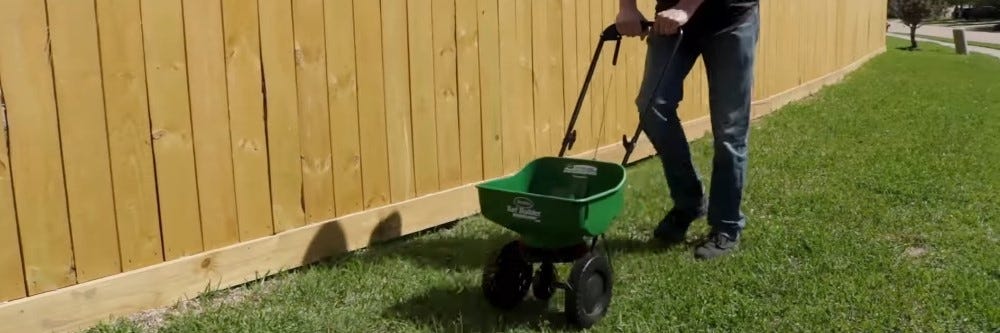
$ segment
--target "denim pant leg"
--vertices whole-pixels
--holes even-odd
[[[702,55],[705,62],[709,85],[710,112],[712,129],[714,140],[714,155],[708,219],[709,224],[716,230],[736,236],[743,230],[746,224],[746,217],[742,211],[741,205],[747,172],[749,126],[752,100],[753,72],[755,52],[759,29],[758,9],[754,9],[746,22],[733,29],[711,36],[706,36]]]
[[[674,207],[692,213],[704,214],[702,203],[704,196],[704,189],[699,175],[693,165],[689,148],[677,111],[678,104],[683,99],[683,81],[693,66],[698,56],[697,44],[686,39],[682,41],[672,61],[670,57],[677,42],[677,36],[666,36],[652,33],[647,39],[648,48],[644,75],[636,103],[640,113],[640,122],[646,135],[650,140],[660,157]],[[661,75],[665,75],[654,93]],[[670,65],[664,73],[664,66]],[[650,101],[651,93],[654,98]]]

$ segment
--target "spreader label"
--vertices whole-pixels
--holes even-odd
[[[507,206],[507,211],[512,214],[513,217],[517,219],[527,220],[538,223],[541,222],[541,213],[533,208],[534,204],[529,198],[517,197],[513,200],[512,204]]]
[[[596,176],[599,168],[589,165],[582,165],[578,164],[576,165],[569,165],[565,167],[563,172],[576,175],[591,176]]]

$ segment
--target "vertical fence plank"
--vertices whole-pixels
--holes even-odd
[[[180,0],[143,0],[141,7],[148,80],[148,91],[158,183],[165,256],[167,260],[201,252],[203,248],[193,145],[187,81],[182,5]]]
[[[146,80],[139,1],[97,0],[97,13],[105,104],[116,215],[122,270],[128,271],[158,263],[163,260],[163,247],[161,235],[155,177],[146,86]]]
[[[546,46],[549,51],[548,59],[553,81],[548,89],[553,93],[553,99],[549,101],[548,112],[550,119],[550,128],[549,150],[551,155],[557,155],[561,146],[565,125],[565,79],[564,74],[565,63],[563,51],[563,41],[565,37],[563,33],[563,13],[564,9],[562,0],[549,0],[546,4],[544,13],[548,19],[549,33],[544,37],[547,41]]]
[[[306,218],[307,225],[335,217],[334,187],[332,169],[332,155],[330,135],[330,122],[328,108],[324,15],[324,4],[322,0],[293,0],[293,16],[298,89],[298,99],[302,156],[303,187]]]
[[[775,14],[773,17],[773,23],[770,34],[775,43],[771,48],[770,55],[777,67],[786,68],[787,62],[787,57],[782,46],[786,44],[787,29],[787,25],[785,21],[787,5],[780,4],[780,0],[771,0],[771,9]],[[779,93],[783,90],[785,79],[788,75],[788,71],[775,68],[771,72],[772,78],[770,96]]]
[[[855,24],[858,31],[857,36],[857,40],[855,44],[855,53],[852,61],[862,57],[867,53],[868,49],[869,38],[868,38],[873,20],[867,19],[864,14],[870,12],[862,5],[871,1],[865,1],[855,3],[856,17],[857,23]]]
[[[255,1],[239,0],[223,0],[223,13],[227,82],[227,90],[229,98],[232,156],[234,167],[234,178],[238,211],[240,239],[244,241],[273,234],[273,225],[269,182],[268,155],[263,94],[258,6]]]
[[[771,33],[775,25],[774,19],[767,19],[762,22],[761,38],[762,40],[761,57],[764,64],[764,69],[761,75],[768,77],[772,77],[773,70],[772,68],[773,58],[771,55],[775,45],[777,44]],[[772,0],[761,0],[761,7],[762,19],[775,16],[771,9]],[[761,80],[762,84],[761,87],[763,98],[769,97],[773,95],[772,83],[773,79]]]
[[[606,105],[607,89],[606,81],[611,69],[610,60],[613,50],[613,44],[605,44],[606,47],[602,51],[598,65],[594,75],[591,89],[589,97],[591,101],[591,113],[580,115],[589,117],[592,122],[587,135],[592,137],[591,145],[582,148],[586,149],[592,149],[602,146],[605,142],[603,135],[606,130],[605,118],[607,109]],[[598,36],[602,28],[606,26],[603,17],[603,0],[590,0],[589,23],[588,35],[596,46]]]
[[[259,0],[259,10],[262,67],[266,102],[265,107],[270,175],[274,232],[281,232],[303,225],[305,220],[303,202],[303,180],[301,160],[300,131],[297,98],[297,89],[292,12],[291,0]]]
[[[84,282],[118,273],[121,269],[106,127],[95,8],[94,3],[59,1],[48,3],[49,26],[52,52],[52,59],[64,163],[68,204],[78,282]]]
[[[354,14],[352,0],[335,0],[325,6],[327,49],[336,51],[327,53],[327,61],[328,65],[331,136],[333,152],[334,184],[337,213],[341,216],[362,210],[363,204],[361,152],[358,122],[359,113],[357,95],[357,80],[356,74]]]
[[[814,48],[807,47],[811,44],[813,36],[813,31],[817,28],[817,24],[805,24],[799,26],[804,30],[799,33],[800,53],[800,74],[801,82],[807,82],[813,79],[813,63],[815,59],[813,55]],[[800,16],[804,22],[818,22],[813,19],[813,15],[815,7],[815,3],[808,3],[800,7],[801,11]]]
[[[532,15],[531,0],[515,0],[515,37],[516,43],[515,47],[517,66],[515,70],[515,85],[518,98],[514,99],[517,103],[515,111],[520,113],[520,122],[516,124],[518,128],[517,135],[523,138],[519,146],[519,163],[516,167],[520,168],[538,155],[535,150],[536,144],[535,122],[533,116],[535,112],[533,102],[534,98],[532,89],[533,83],[532,41]]]
[[[826,32],[823,45],[825,57],[825,72],[831,72],[837,68],[837,58],[836,54],[837,50],[837,28],[838,30],[836,11],[835,13],[837,0],[827,0],[825,8],[826,15],[824,15],[825,21]]]
[[[524,96],[518,94],[518,84],[516,72],[517,60],[516,25],[515,1],[498,1],[498,17],[500,68],[501,101],[503,152],[504,173],[510,173],[520,169],[520,156],[518,152],[519,145],[527,138],[518,134],[517,129],[523,121],[516,101]]]
[[[763,56],[763,50],[766,48],[767,40],[766,36],[764,36],[764,32],[767,27],[768,23],[766,19],[767,12],[764,11],[764,6],[767,0],[764,0],[759,3],[760,15],[760,34],[755,52],[754,78],[754,83],[752,87],[752,100],[757,101],[763,98],[765,95],[761,88],[764,81],[763,77],[764,69],[766,66],[766,60]]]
[[[823,61],[826,56],[822,43],[825,36],[825,22],[827,15],[823,11],[823,6],[814,3],[812,13],[812,21],[817,23],[811,33],[811,36],[809,41],[812,55],[811,55],[813,71],[813,78],[819,78],[825,74]]]
[[[462,172],[458,113],[457,60],[455,30],[456,32],[455,7],[455,0],[432,0],[432,22],[434,51],[435,89],[437,116],[437,135],[440,178],[441,189],[447,189],[461,185],[461,178]]]
[[[483,137],[482,146],[484,178],[489,179],[501,176],[504,170],[503,126],[501,108],[501,93],[500,52],[499,45],[500,41],[497,0],[478,0],[478,47],[479,51],[482,113],[482,133]]]
[[[456,0],[456,29],[458,68],[460,143],[462,178],[462,182],[466,184],[476,182],[483,179],[482,122],[480,76],[477,2],[468,0]]]
[[[361,135],[361,153],[364,202],[364,209],[373,208],[387,204],[391,201],[390,194],[386,123],[385,93],[384,89],[381,16],[379,2],[370,0],[358,0],[354,2],[355,34],[356,45],[356,49],[359,110],[363,110],[359,120]]]
[[[183,0],[185,31],[192,32],[185,34],[190,92],[192,125],[198,181],[198,190],[202,221],[201,225],[205,249],[216,249],[239,241],[239,228],[237,219],[235,186],[233,176],[233,163],[230,143],[229,107],[226,89],[226,77],[223,36],[223,20],[220,0]]]
[[[846,23],[846,0],[839,1],[836,1],[835,22],[836,29],[835,30],[835,38],[836,44],[835,48],[836,60],[834,69],[842,67],[844,63],[844,59],[846,58]]]
[[[806,60],[805,48],[803,46],[805,41],[803,38],[808,30],[810,24],[806,24],[799,20],[794,20],[792,26],[788,28],[792,35],[788,41],[793,48],[794,52],[790,52],[791,54],[793,69],[792,78],[787,88],[796,87],[806,80],[806,68],[803,64]],[[809,4],[802,2],[792,2],[788,4],[790,12],[799,17],[807,17],[807,10],[802,6]]]
[[[434,51],[433,34],[432,29],[428,29],[432,24],[432,0],[408,0],[408,27],[411,92],[411,108],[414,154],[414,170],[417,195],[425,195],[436,191],[440,188],[437,137],[438,133],[436,120]]]
[[[0,49],[4,53],[0,60],[0,79],[4,84],[10,147],[10,165],[21,240],[28,294],[32,295],[75,284],[76,280],[60,151],[59,133],[52,74],[49,61],[45,3],[33,0],[0,1]]]
[[[0,81],[0,119],[4,119],[0,124],[0,164],[0,254],[0,279],[0,302],[17,299],[26,296],[26,292],[24,283],[25,279],[21,257],[20,239],[18,230],[10,169],[10,161],[8,149],[7,120],[2,84]]]
[[[613,117],[613,124],[608,134],[609,144],[619,143],[621,136],[626,133],[624,122],[625,114],[624,116],[625,107],[623,103],[625,92],[624,80],[626,79],[627,71],[625,67],[625,62],[624,55],[620,52],[628,52],[627,45],[627,41],[632,37],[623,37],[621,48],[619,55],[619,61],[617,66],[613,66],[613,71],[611,83],[613,107],[612,111]],[[618,4],[609,2],[605,4],[605,25],[614,24],[616,20]]]
[[[603,134],[605,141],[605,145],[613,144],[620,135],[620,125],[618,120],[620,111],[619,100],[620,87],[617,83],[623,74],[618,66],[612,64],[614,56],[614,47],[609,48],[605,62],[607,70],[605,72],[606,96],[607,100],[605,103],[607,109],[606,114],[603,118],[606,123]],[[610,1],[603,1],[602,18],[600,27],[604,28],[615,22],[615,16],[614,9],[618,5]]]
[[[385,100],[387,132],[386,143],[387,147],[390,194],[391,202],[400,202],[414,197],[415,193],[413,167],[413,156],[410,107],[410,98],[407,23],[407,1],[389,0],[382,0],[382,48],[384,65]]]
[[[559,137],[558,141],[552,142],[561,148],[562,142],[576,103],[580,89],[580,76],[578,72],[577,54],[578,50],[576,45],[577,41],[577,30],[576,26],[577,6],[578,0],[562,0],[561,22],[562,24],[562,38],[561,42],[562,46],[563,78],[563,95],[564,99],[563,104],[563,119],[562,126],[557,128]]]
[[[765,33],[769,27],[770,23],[768,22],[767,17],[770,13],[766,11],[767,0],[761,0],[759,4],[760,18],[760,32],[755,57],[756,55],[754,76],[753,95],[752,100],[759,101],[767,96],[764,85],[765,81],[764,76],[767,71],[767,59],[765,55],[769,39]]]
[[[787,14],[789,12],[787,4],[782,4],[777,1],[772,1],[772,9],[779,13],[775,17],[777,22],[772,32],[774,39],[784,46],[788,45],[790,42],[787,38],[790,32],[788,29]],[[789,77],[793,71],[787,70],[777,70],[772,73],[775,77],[774,88],[771,94],[776,94],[784,91]],[[787,50],[782,47],[776,47],[772,53],[777,63],[779,63],[783,69],[788,69],[790,64]]]
[[[554,132],[550,123],[551,117],[547,115],[553,110],[548,104],[554,96],[546,96],[551,93],[554,74],[548,64],[548,57],[550,52],[546,44],[546,37],[551,29],[547,23],[548,16],[545,11],[548,0],[532,0],[530,9],[531,25],[530,39],[532,47],[531,61],[533,66],[531,89],[533,112],[535,142],[534,143],[534,156],[550,155],[552,151],[551,136],[550,132]]]
[[[598,35],[593,33],[590,27],[590,21],[591,1],[576,1],[576,50],[578,79],[577,86],[581,88],[585,82],[589,66],[592,59]],[[577,137],[572,151],[568,151],[567,156],[583,152],[593,146],[594,139],[592,133],[593,118],[591,114],[594,110],[593,105],[594,87],[592,82],[586,93],[574,128],[577,132]]]
[[[534,1],[533,20],[533,59],[535,83],[533,84],[535,99],[536,128],[541,128],[541,131],[536,131],[536,139],[538,150],[536,154],[557,155],[561,142],[564,93],[562,51],[562,27],[561,0],[545,0],[543,1]]]

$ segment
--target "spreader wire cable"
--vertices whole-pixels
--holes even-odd
[[[603,101],[604,105],[602,106],[603,110],[601,120],[599,134],[596,138],[596,142],[593,156],[592,160],[596,161],[599,152],[602,144],[601,142],[605,133],[606,125],[606,121],[608,108],[607,106],[609,98],[608,97],[610,93],[614,80],[617,70],[611,70],[611,78],[606,82],[607,86],[605,90],[604,99]]]

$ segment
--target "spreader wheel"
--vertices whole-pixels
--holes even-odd
[[[575,261],[569,277],[565,300],[565,311],[569,322],[582,328],[589,328],[598,322],[606,315],[612,298],[613,274],[608,257],[595,249],[583,257]]]
[[[513,241],[506,244],[491,256],[483,271],[481,285],[484,295],[493,306],[506,310],[512,309],[518,305],[526,295],[531,285],[532,279],[532,265],[524,259],[519,248],[519,242]]]

